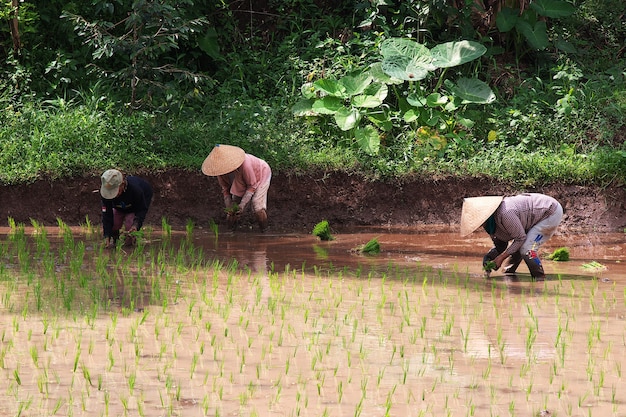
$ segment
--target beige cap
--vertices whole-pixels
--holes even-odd
[[[482,197],[475,197],[465,198],[462,207],[460,232],[461,236],[466,236],[470,234],[483,224],[494,213],[501,203],[504,197],[502,196],[484,196]]]
[[[245,158],[245,151],[238,147],[230,145],[217,144],[204,161],[201,168],[203,173],[208,176],[217,176],[229,173],[241,166]]]
[[[114,199],[118,194],[119,188],[123,181],[123,176],[121,172],[115,169],[109,169],[102,174],[101,179],[102,184],[100,191],[102,197],[106,199]]]

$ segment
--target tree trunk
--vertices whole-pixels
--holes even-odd
[[[10,22],[10,27],[13,44],[13,54],[16,59],[19,55],[21,46],[18,22],[18,16],[19,0],[12,0],[13,16]]]

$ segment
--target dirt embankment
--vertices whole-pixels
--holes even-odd
[[[369,182],[358,176],[342,173],[329,172],[303,175],[275,173],[269,193],[268,212],[272,231],[310,232],[316,223],[326,218],[335,227],[374,225],[408,225],[447,224],[454,227],[459,221],[463,197],[487,195],[511,195],[521,192],[541,192],[557,198],[566,210],[562,227],[572,230],[623,231],[626,226],[626,190],[624,186],[592,187],[569,185],[553,185],[542,188],[520,189],[479,179],[417,179],[391,183],[378,181]],[[100,221],[99,175],[50,182],[44,180],[26,185],[0,187],[0,217],[29,225],[31,218],[45,225],[57,225],[57,218],[70,225],[83,224],[87,216],[93,224]],[[197,172],[172,170],[155,173],[138,174],[148,180],[154,187],[155,195],[146,223],[160,228],[162,216],[174,227],[184,226],[191,219],[197,226],[207,226],[211,218],[219,224],[224,222],[223,201],[216,180]]]

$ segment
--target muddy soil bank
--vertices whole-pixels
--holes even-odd
[[[626,188],[618,185],[605,187],[569,185],[555,185],[524,189],[483,179],[471,178],[413,179],[395,182],[369,181],[359,176],[336,172],[319,172],[299,175],[275,172],[269,192],[268,213],[272,231],[310,231],[317,222],[326,218],[334,228],[373,225],[400,225],[405,226],[435,224],[456,227],[459,221],[463,197],[486,195],[511,195],[521,192],[541,192],[557,198],[565,208],[563,227],[570,230],[593,231],[623,231],[626,226]],[[57,225],[57,218],[70,225],[83,224],[87,216],[93,224],[100,221],[99,175],[55,181],[42,180],[26,185],[0,187],[0,217],[3,224],[9,217],[28,225],[31,218],[46,225]],[[224,224],[223,202],[216,179],[204,176],[200,171],[168,170],[160,172],[140,172],[135,174],[147,179],[154,187],[155,195],[146,223],[158,228],[164,216],[173,227],[183,226],[191,219],[197,227],[206,227],[212,219],[219,224]]]

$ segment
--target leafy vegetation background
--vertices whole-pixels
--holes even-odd
[[[413,176],[482,176],[525,185],[544,183],[606,184],[626,181],[626,7],[621,0],[537,0],[466,2],[437,0],[381,1],[224,1],[190,0],[61,2],[55,1],[4,1],[0,7],[0,18],[6,22],[0,30],[0,147],[0,183],[9,184],[90,174],[114,166],[124,170],[181,168],[197,170],[216,142],[234,144],[267,160],[276,169],[299,171],[318,169],[356,172],[378,178]],[[422,80],[401,82],[390,87],[392,101],[357,114],[380,143],[376,150],[364,146],[356,128],[341,129],[330,114],[294,112],[308,86],[363,73],[381,59],[381,44],[393,38],[413,40],[430,50],[447,42],[470,41],[482,45],[487,52],[478,59],[446,69],[436,69]],[[495,101],[485,104],[456,104],[452,83],[462,78],[478,78],[494,92]],[[436,99],[411,118],[407,97],[416,93]]]

